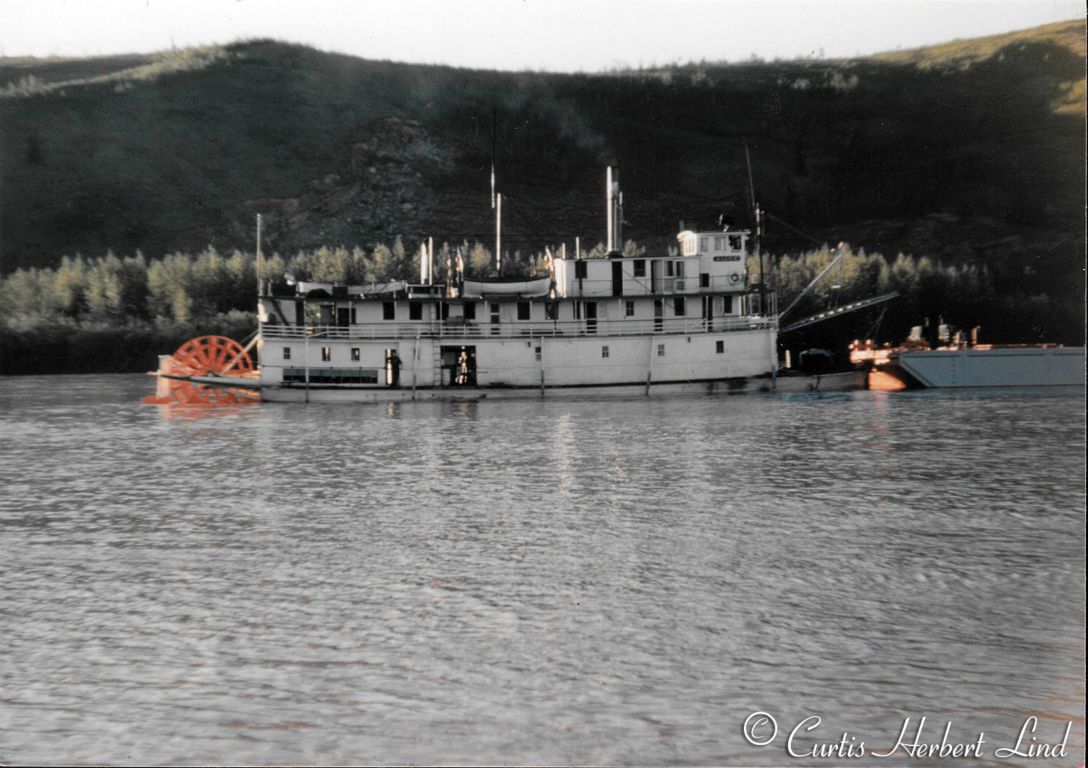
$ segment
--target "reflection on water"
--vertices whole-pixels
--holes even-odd
[[[568,402],[405,403],[373,406],[272,405],[180,414],[140,403],[145,377],[1,379],[0,572],[5,651],[0,657],[0,762],[191,763],[787,763],[782,734],[771,748],[752,747],[740,733],[747,714],[764,709],[787,728],[811,713],[824,718],[816,737],[837,743],[844,729],[873,747],[891,748],[904,718],[928,717],[926,735],[938,742],[946,720],[960,742],[985,732],[988,747],[1011,745],[1026,716],[1039,716],[1038,739],[1056,741],[1070,719],[1072,758],[1030,765],[1083,762],[1084,548],[1083,391],[819,395]],[[926,764],[900,756],[880,764]]]

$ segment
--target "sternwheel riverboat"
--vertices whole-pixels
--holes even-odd
[[[475,280],[465,274],[460,258],[448,265],[445,281],[435,281],[433,245],[422,247],[419,282],[400,281],[363,285],[264,279],[259,284],[257,349],[260,362],[242,385],[260,391],[262,400],[300,402],[338,401],[359,402],[418,399],[470,399],[518,396],[657,395],[748,391],[773,388],[777,364],[776,343],[778,326],[775,295],[749,283],[746,269],[751,230],[681,230],[670,252],[632,257],[621,254],[622,199],[617,177],[610,168],[607,184],[607,250],[605,258],[566,258],[563,250],[546,258],[547,276],[518,282]],[[222,386],[225,377],[213,368],[173,377],[196,387]]]

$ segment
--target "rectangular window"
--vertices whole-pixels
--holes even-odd
[[[710,288],[710,277],[709,273],[700,273],[700,288]]]
[[[291,347],[283,347],[283,360],[291,360]]]
[[[531,307],[530,302],[526,302],[518,302],[517,308],[518,318],[519,321],[526,321],[530,319]]]
[[[730,235],[729,238],[729,244],[730,250],[741,250],[742,246],[742,240],[741,236],[737,235]]]
[[[542,357],[542,352],[541,347],[537,346],[536,348],[535,346],[535,358],[537,362],[541,361]]]
[[[719,339],[716,343],[716,353],[720,354],[724,354],[724,341]]]
[[[473,302],[466,302],[464,305],[464,318],[467,320],[476,320],[476,304]]]
[[[579,260],[575,262],[575,279],[583,279],[587,277],[587,262],[583,260]]]
[[[646,273],[646,261],[643,259],[637,259],[633,261],[633,273],[635,277],[645,277]]]
[[[409,302],[409,320],[422,320],[422,304],[419,302]]]
[[[709,237],[705,236],[700,238],[700,250],[705,253],[705,252],[709,251]]]
[[[603,346],[602,345],[602,350],[601,357],[604,358],[608,358],[609,356],[609,348],[607,345]]]
[[[674,262],[670,261],[666,261],[666,277],[674,277]]]
[[[395,302],[391,301],[383,302],[383,320],[395,320]]]
[[[625,317],[633,317],[635,313],[635,302],[631,300],[627,300],[625,303]]]
[[[331,347],[326,346],[321,348],[321,357],[322,361],[327,362],[331,361]]]
[[[440,309],[439,310],[440,319],[444,321],[449,319],[449,306],[448,302],[441,302],[439,305]]]
[[[499,305],[498,303],[491,303],[490,305],[491,323],[500,323]]]
[[[722,296],[722,314],[725,315],[732,314],[733,310],[733,296]]]
[[[351,360],[357,362],[361,360],[361,352],[360,348],[351,348]]]
[[[676,261],[676,277],[681,278],[685,276],[685,262],[681,261]]]
[[[686,303],[684,297],[674,297],[674,314],[678,317],[686,315]]]
[[[658,344],[657,351],[657,355],[660,356],[665,356],[665,344]]]

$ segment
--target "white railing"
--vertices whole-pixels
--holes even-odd
[[[489,323],[485,322],[435,322],[358,324],[346,326],[312,326],[264,324],[260,328],[264,338],[392,339],[431,338],[514,338],[595,336],[608,337],[642,335],[667,335],[758,330],[776,327],[774,317],[721,317],[709,319],[686,317],[654,320],[599,320]]]
[[[662,276],[654,279],[649,275],[635,277],[629,274],[624,274],[624,296],[614,296],[612,280],[608,279],[571,278],[565,291],[560,285],[560,295],[564,298],[584,298],[588,299],[623,298],[638,296],[666,295],[697,296],[706,294],[741,293],[747,289],[744,276],[738,272],[731,275],[713,275],[708,286],[700,286],[700,275],[679,277],[673,276]],[[640,289],[633,288],[632,283]]]

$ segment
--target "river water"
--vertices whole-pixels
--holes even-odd
[[[927,718],[923,741],[970,744],[983,732],[980,763],[992,764],[1034,715],[1036,744],[1060,742],[1072,722],[1066,757],[1008,760],[1028,765],[1073,765],[1084,761],[1085,493],[1083,390],[939,392],[576,401],[540,400],[382,405],[262,405],[193,412],[139,404],[154,382],[139,375],[0,379],[0,763],[395,763],[808,764],[786,754],[789,730],[812,715],[821,725],[794,741],[795,752],[848,738],[883,753],[894,747],[905,719]],[[758,710],[774,717],[780,732],[768,746],[753,746],[741,727]],[[933,764],[900,751],[854,764]],[[770,724],[749,720],[751,742],[766,739]]]

